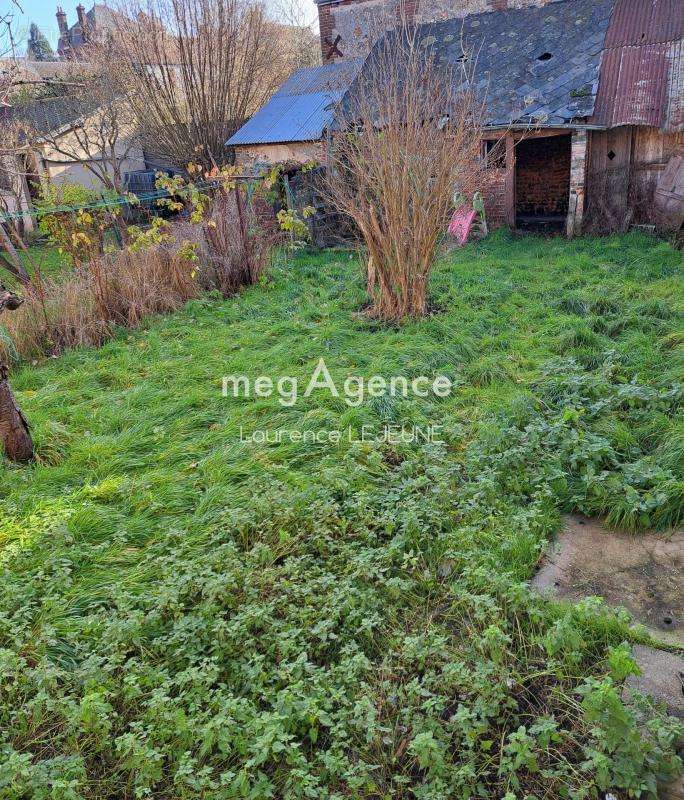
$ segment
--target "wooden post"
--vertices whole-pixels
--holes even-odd
[[[568,238],[572,238],[582,232],[583,217],[584,213],[587,165],[588,147],[588,134],[586,130],[573,130],[571,144],[571,160],[569,208],[566,226],[566,233]]]
[[[234,190],[240,231],[245,257],[247,273],[249,279],[248,282],[250,284],[254,282],[254,276],[252,266],[251,248],[250,244],[245,211],[241,194],[237,182]]]

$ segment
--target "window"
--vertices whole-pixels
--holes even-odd
[[[504,140],[483,140],[482,156],[488,169],[505,169],[506,165],[506,149]]]

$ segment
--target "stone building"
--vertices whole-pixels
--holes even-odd
[[[96,3],[88,12],[80,2],[76,9],[76,20],[72,25],[68,24],[67,15],[61,6],[58,6],[55,14],[59,31],[59,37],[57,50],[59,57],[67,59],[79,59],[89,43],[98,38],[109,35],[116,36],[118,12],[104,4]]]
[[[403,19],[416,26],[417,37],[431,46],[441,61],[457,63],[477,51],[474,79],[487,95],[488,127],[482,153],[492,171],[492,188],[485,199],[491,223],[526,229],[566,229],[570,235],[583,230],[617,230],[635,223],[659,223],[652,200],[662,174],[671,172],[684,150],[684,75],[683,70],[684,4],[679,0],[318,0],[322,60],[327,67],[358,64],[385,33]],[[249,123],[265,145],[290,145],[290,141],[277,141],[259,112]],[[244,129],[239,132],[238,160],[250,144]],[[366,59],[361,70],[371,69],[371,59]],[[678,225],[676,213],[669,226]]]

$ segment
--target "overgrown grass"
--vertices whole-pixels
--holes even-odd
[[[683,512],[681,379],[683,365],[681,253],[638,235],[569,242],[497,235],[446,258],[433,275],[430,298],[443,313],[400,327],[384,327],[357,314],[365,299],[356,261],[343,252],[298,256],[277,265],[266,282],[226,302],[209,296],[94,350],[78,350],[12,376],[19,400],[33,424],[40,462],[29,469],[0,465],[2,568],[0,590],[0,798],[291,798],[593,797],[608,789],[618,798],[654,791],[655,780],[675,770],[675,724],[656,715],[645,729],[621,703],[619,683],[633,666],[621,643],[630,636],[626,621],[592,600],[571,609],[535,599],[525,585],[563,510],[578,508],[632,529],[681,522]],[[354,409],[321,390],[285,409],[275,398],[221,398],[222,375],[295,375],[304,386],[321,356],[339,385],[347,375],[449,375],[458,385],[450,398],[375,398]],[[384,423],[443,426],[444,445],[362,442],[257,444],[240,440],[258,429],[377,429]]]

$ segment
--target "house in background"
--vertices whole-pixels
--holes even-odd
[[[97,153],[95,144],[101,136],[96,132],[99,121],[99,107],[71,97],[52,97],[32,101],[15,106],[12,110],[12,117],[16,124],[30,130],[32,146],[27,153],[31,170],[37,180],[41,175],[56,185],[67,182],[75,183],[100,191],[104,185],[88,166],[98,162],[104,171],[111,173],[109,154]],[[117,167],[121,173],[145,169],[145,163],[142,148],[136,140],[135,131],[131,130],[129,136],[121,135],[116,142]],[[83,146],[83,142],[89,144],[87,148]]]
[[[571,235],[585,228],[623,228],[632,223],[657,223],[652,197],[669,163],[684,152],[684,78],[682,52],[684,48],[684,4],[679,0],[466,0],[403,0],[317,0],[323,68],[351,64],[354,71],[380,37],[402,17],[415,26],[418,39],[431,46],[441,60],[456,64],[476,51],[475,78],[487,98],[490,130],[483,142],[483,154],[493,172],[486,203],[490,223],[530,229],[566,229]],[[278,149],[261,148],[260,155],[279,161],[283,148],[297,145],[303,127],[294,114],[287,125],[287,104],[281,99],[279,126],[265,126],[259,135],[272,145],[272,130],[280,129]],[[246,124],[230,141],[255,146]],[[256,130],[268,120],[258,112]],[[312,126],[310,136],[326,126]],[[319,138],[318,153],[325,153]]]
[[[56,17],[59,30],[59,37],[57,51],[60,58],[75,60],[80,59],[89,42],[95,38],[110,35],[115,36],[117,31],[116,19],[119,14],[108,6],[96,3],[87,13],[82,3],[76,7],[77,20],[72,26],[68,25],[66,12],[58,5],[56,12]]]
[[[6,106],[2,111],[6,131],[11,131],[17,144],[13,151],[5,154],[0,169],[0,210],[11,212],[26,211],[23,221],[26,231],[34,227],[30,213],[42,180],[47,180],[58,186],[62,183],[75,183],[97,191],[104,191],[105,185],[96,172],[112,174],[112,153],[97,148],[100,109],[81,100],[64,97],[49,97]],[[121,174],[138,172],[146,169],[143,151],[135,133],[132,129],[129,135],[123,134],[117,138],[114,147],[117,168]]]

